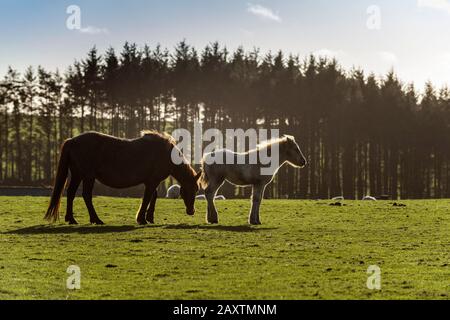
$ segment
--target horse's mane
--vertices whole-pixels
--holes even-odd
[[[170,144],[173,148],[177,148],[176,145],[176,141],[170,134],[163,132],[159,132],[155,130],[143,130],[140,135],[144,138],[153,138],[160,139]],[[184,155],[179,151],[182,156],[184,160],[181,164],[176,166],[177,172],[180,176],[180,178],[190,178],[196,175],[196,172],[189,163]]]
[[[295,141],[295,138],[293,136],[289,135],[283,135],[282,137],[271,139],[264,141],[258,144],[256,149],[268,148],[272,146],[274,144],[280,144],[285,143],[290,139],[294,141]]]
[[[188,181],[194,177],[196,176],[196,172],[184,155],[180,150],[178,150],[183,158],[183,159],[182,163],[174,166],[174,177],[179,181],[177,182],[183,183],[184,181]],[[176,146],[173,147],[178,149]]]
[[[175,146],[176,142],[176,140],[169,134],[165,132],[159,132],[155,130],[145,130],[141,131],[141,137],[146,138],[154,138],[164,140],[169,143]]]
[[[237,152],[235,153],[240,153],[242,154],[257,151],[261,149],[268,148],[275,144],[279,144],[281,145],[286,144],[289,140],[295,142],[295,140],[294,136],[290,135],[283,135],[282,137],[269,139],[270,140],[263,141],[256,145],[256,148],[253,148],[249,150],[242,152]],[[214,149],[213,153],[214,152],[222,150],[226,150],[228,149],[221,148],[219,149]]]

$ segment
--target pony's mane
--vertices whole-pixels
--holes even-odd
[[[175,167],[178,178],[184,179],[188,179],[196,175],[196,172],[189,163],[183,153],[179,149],[178,151],[183,158],[183,162]],[[142,130],[141,133],[142,138],[153,138],[160,139],[168,143],[174,148],[178,149],[176,145],[176,140],[169,134],[165,132],[159,132],[155,130]]]
[[[176,148],[183,159],[182,163],[174,166],[174,172],[175,176],[174,177],[179,181],[177,182],[183,183],[183,180],[187,181],[188,180],[196,176],[196,172],[195,170],[190,164],[182,152],[175,146],[173,147]]]
[[[146,137],[151,138],[156,138],[164,140],[173,145],[177,144],[176,143],[176,140],[169,134],[165,132],[159,132],[155,130],[145,130],[141,131],[141,137],[146,138]]]
[[[196,174],[196,172],[194,168],[187,162],[183,162],[180,166],[186,174],[187,172],[189,177],[197,175]]]
[[[269,147],[273,145],[274,144],[281,144],[287,142],[289,138],[290,139],[295,141],[295,139],[293,136],[289,135],[284,135],[281,137],[267,140],[262,142],[257,145],[257,149],[259,149]]]

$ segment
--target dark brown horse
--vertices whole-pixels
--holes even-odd
[[[115,188],[124,188],[145,184],[145,193],[135,221],[139,224],[154,223],[154,211],[157,194],[156,189],[160,183],[170,175],[174,177],[181,185],[181,195],[186,206],[186,214],[193,215],[195,211],[194,204],[196,194],[198,190],[198,180],[200,176],[186,161],[178,165],[174,164],[171,157],[172,149],[177,148],[172,137],[152,131],[146,131],[140,138],[132,140],[121,139],[94,132],[85,133],[71,139],[66,140],[62,147],[55,184],[45,219],[51,222],[58,220],[60,201],[70,169],[71,177],[67,192],[67,209],[65,221],[71,224],[77,224],[73,214],[73,202],[77,190],[81,182],[83,182],[83,197],[90,216],[90,223],[95,224],[104,224],[97,215],[92,202],[92,191],[96,179],[105,185]]]

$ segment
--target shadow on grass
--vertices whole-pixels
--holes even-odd
[[[60,226],[42,225],[34,226],[12,230],[2,233],[6,234],[31,235],[36,234],[95,234],[118,233],[131,232],[142,228],[161,227],[165,229],[180,230],[213,230],[233,232],[257,232],[277,229],[275,228],[268,228],[245,225],[232,226],[222,225],[199,225],[177,224],[169,225],[164,226],[158,225],[134,226],[110,226],[106,225],[102,226]]]
[[[209,230],[213,230],[233,232],[254,232],[271,230],[275,230],[277,228],[270,228],[258,227],[247,225],[230,226],[224,225],[195,225],[179,224],[174,225],[168,225],[163,228],[167,229],[171,229],[192,230],[196,229]]]
[[[9,231],[3,234],[20,234],[24,235],[29,234],[69,234],[73,233],[84,234],[94,234],[115,233],[119,233],[132,231],[136,230],[140,228],[139,226],[60,226],[38,225],[40,226],[35,226],[18,229]]]

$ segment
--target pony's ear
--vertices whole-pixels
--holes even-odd
[[[196,174],[195,179],[197,182],[199,180],[202,174],[202,170],[201,170]]]
[[[285,135],[287,134],[283,135],[283,138],[285,138],[289,141],[291,141],[295,142],[295,137],[291,135]]]

